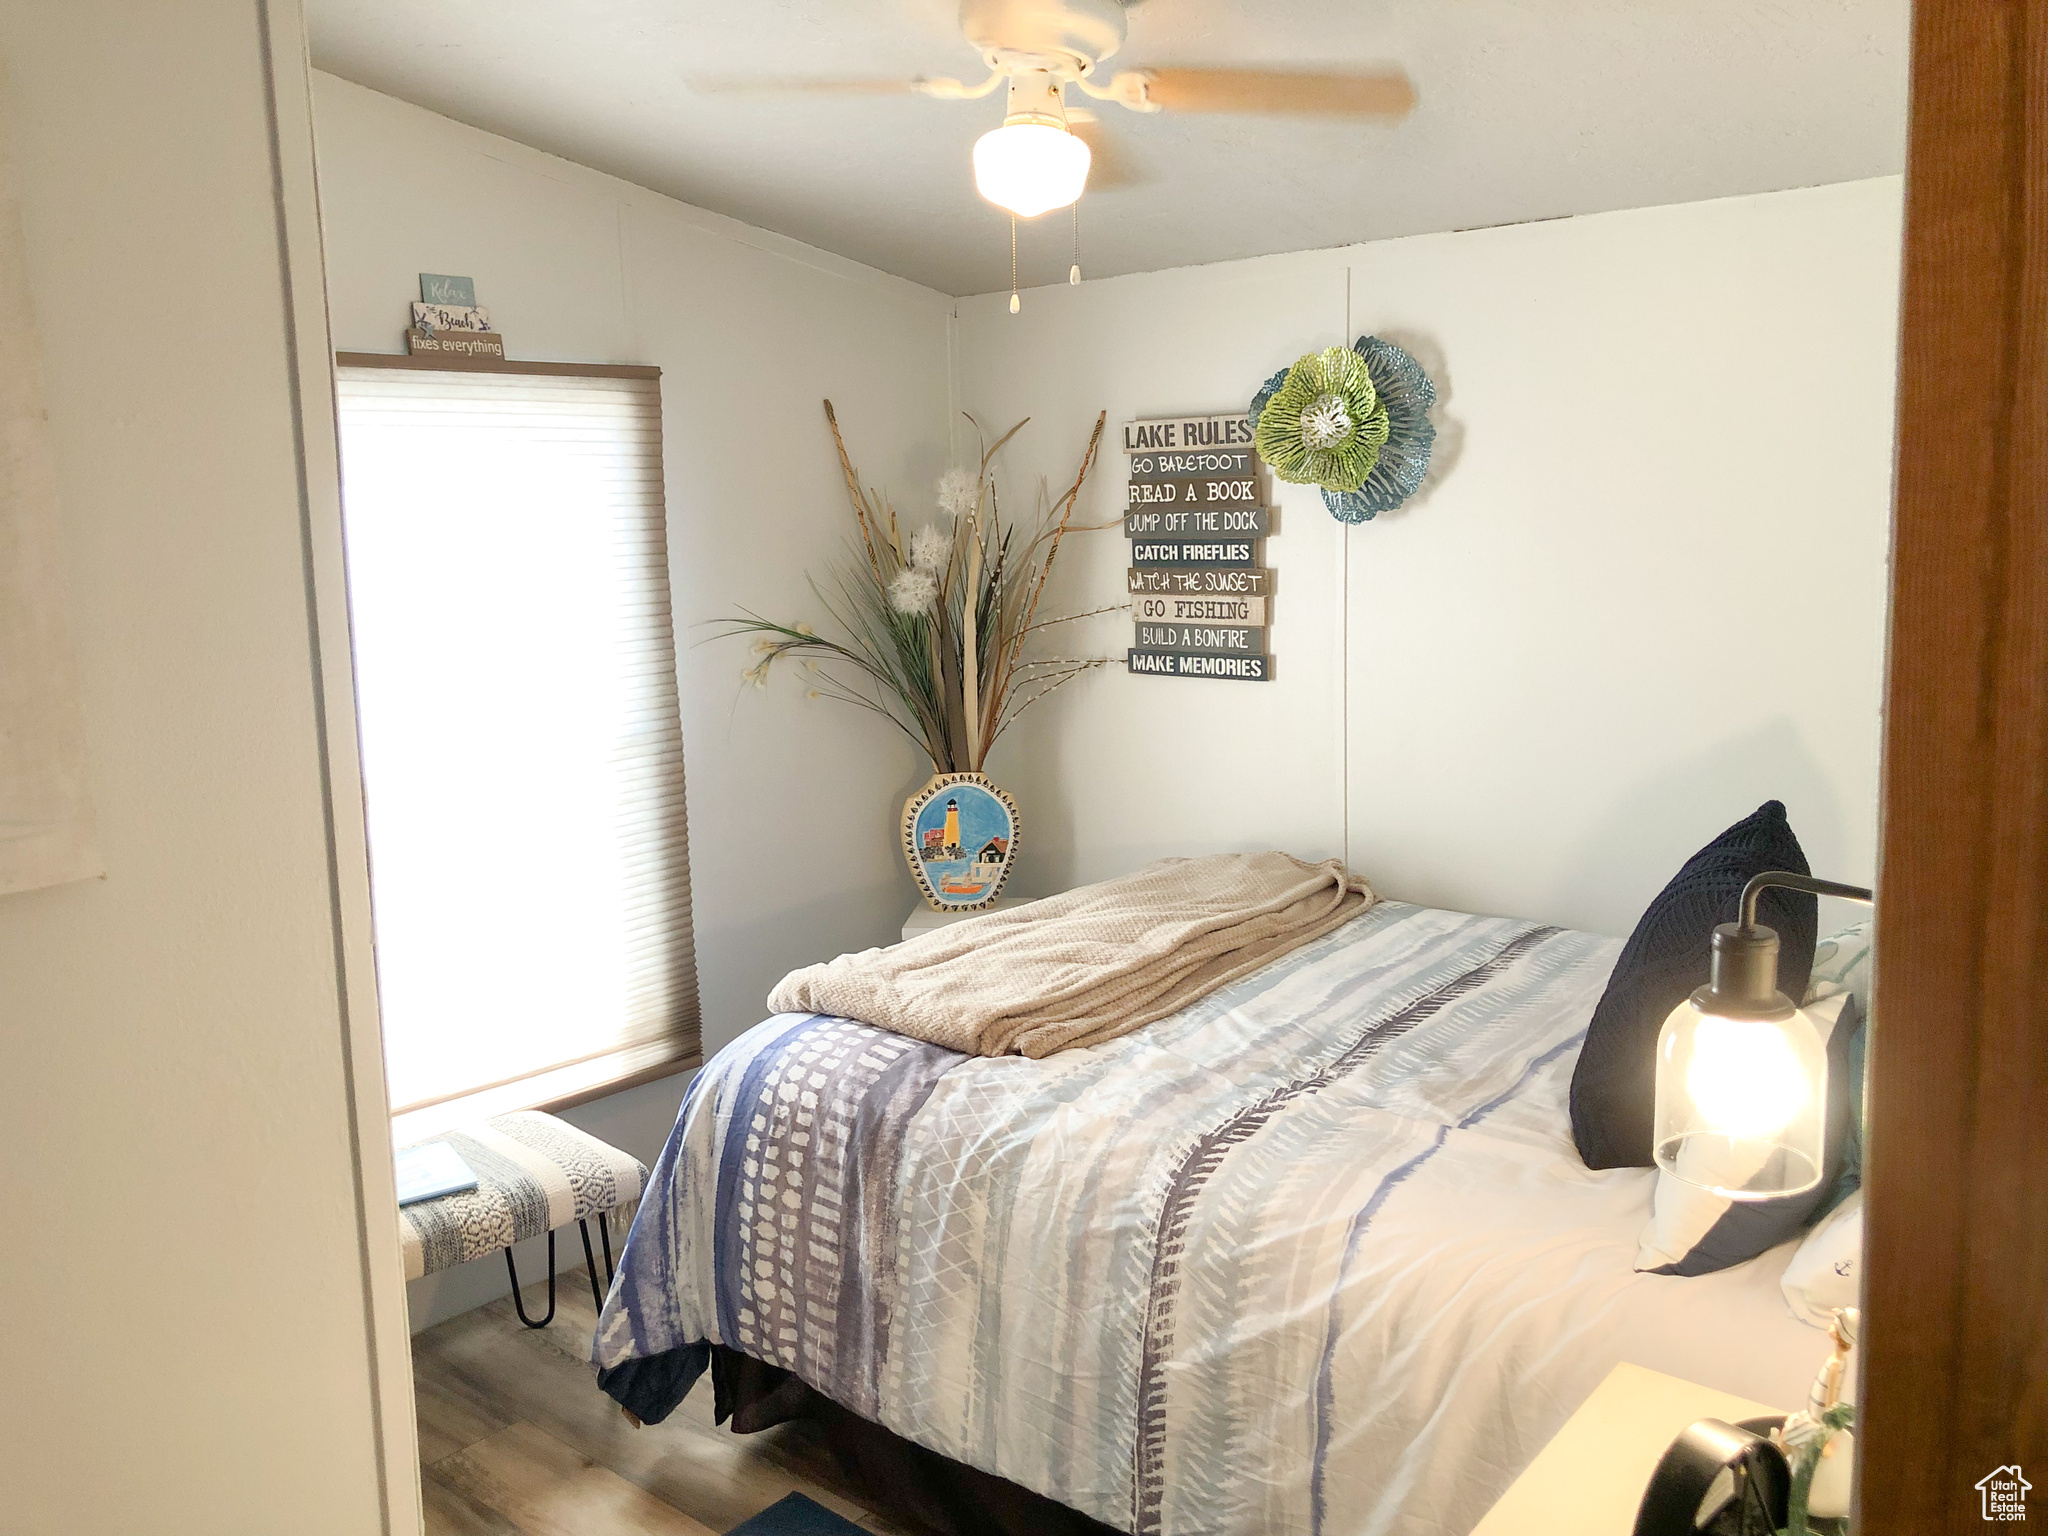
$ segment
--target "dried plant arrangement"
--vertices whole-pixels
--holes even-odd
[[[1056,497],[1041,478],[1031,522],[1006,521],[991,466],[996,455],[1030,419],[1020,421],[992,443],[971,415],[982,446],[977,469],[949,469],[936,487],[939,518],[905,535],[887,495],[863,487],[828,399],[823,410],[834,438],[859,538],[826,584],[810,583],[841,637],[747,613],[722,621],[728,634],[753,634],[758,658],[743,677],[764,688],[777,661],[795,658],[810,672],[811,695],[857,705],[889,719],[929,757],[935,774],[978,773],[997,740],[1031,705],[1112,658],[1028,654],[1047,629],[1124,607],[1121,602],[1085,612],[1049,614],[1042,611],[1047,583],[1066,536],[1120,525],[1074,522],[1079,496],[1098,455],[1107,413],[1099,414],[1071,484]]]

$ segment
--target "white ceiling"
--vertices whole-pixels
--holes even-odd
[[[1909,0],[1148,0],[1130,11],[1130,39],[1112,68],[1162,64],[1319,69],[1397,65],[1413,78],[1420,102],[1408,120],[1389,126],[1100,111],[1140,184],[1082,200],[1083,269],[1092,277],[1404,235],[1811,185],[1897,172],[1903,157]],[[976,197],[968,161],[973,139],[1001,120],[1001,99],[946,103],[915,96],[832,97],[701,94],[691,82],[745,76],[979,76],[945,0],[308,0],[315,65],[356,82],[651,188],[959,295],[1008,287],[1007,217]],[[1060,211],[1020,227],[1024,284],[1060,280],[1069,263],[1069,215]]]

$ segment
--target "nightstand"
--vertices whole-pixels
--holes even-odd
[[[945,912],[934,910],[922,902],[906,917],[902,929],[902,939],[908,940],[926,932],[971,918],[1023,905],[1040,898],[1006,897],[999,898],[989,906],[977,909]]]
[[[1669,1444],[1695,1420],[1712,1417],[1731,1422],[1785,1411],[1624,1362],[1616,1366],[1475,1527],[1472,1536],[1631,1536],[1644,1490]]]

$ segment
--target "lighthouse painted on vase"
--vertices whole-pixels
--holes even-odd
[[[1018,821],[1017,807],[1009,795],[980,774],[937,774],[905,803],[901,836],[907,863],[926,903],[937,911],[969,910],[987,907],[997,899],[1015,862]]]

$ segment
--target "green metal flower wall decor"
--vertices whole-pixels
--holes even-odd
[[[1435,386],[1417,361],[1402,348],[1377,336],[1360,336],[1351,351],[1362,361],[1376,396],[1375,414],[1384,418],[1366,475],[1349,489],[1340,489],[1333,480],[1317,480],[1326,508],[1342,523],[1360,523],[1398,507],[1418,492],[1427,476],[1436,432],[1429,415],[1436,402]],[[1266,415],[1306,366],[1330,357],[1326,353],[1303,359],[1292,368],[1277,371],[1260,386],[1249,407],[1255,445],[1283,479],[1315,480],[1316,476],[1288,473],[1267,450]],[[1350,415],[1349,405],[1321,407],[1312,399],[1306,418],[1318,437],[1329,434],[1339,408]],[[1275,431],[1282,453],[1297,431],[1305,445],[1310,432],[1286,427]]]
[[[1366,359],[1353,349],[1334,347],[1300,357],[1255,418],[1254,448],[1280,479],[1339,493],[1355,492],[1373,471],[1390,432],[1389,412],[1368,369]]]

